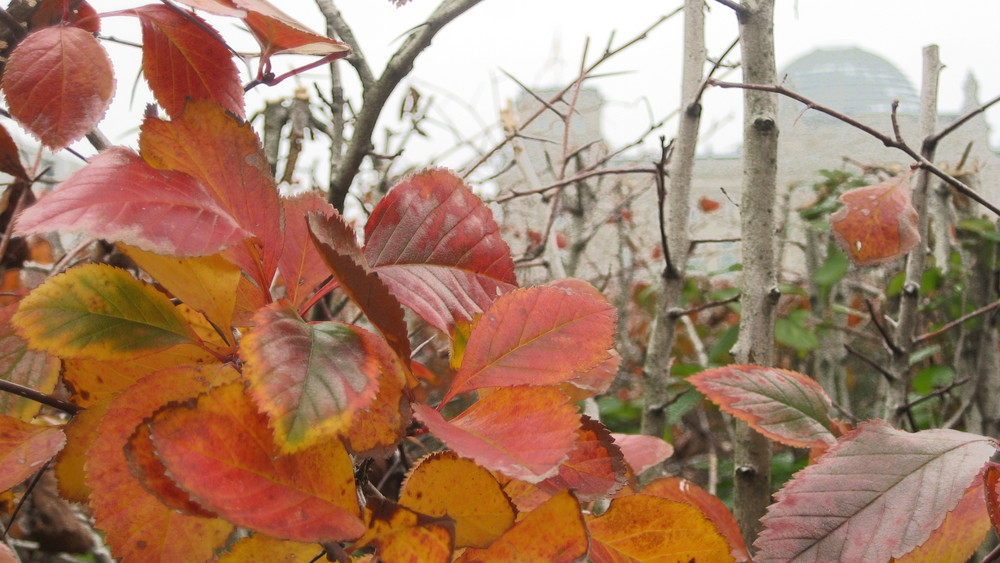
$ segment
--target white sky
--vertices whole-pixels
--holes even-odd
[[[434,96],[437,118],[450,120],[468,136],[473,136],[486,124],[495,123],[504,100],[518,96],[520,88],[499,72],[502,68],[532,86],[564,85],[575,76],[586,39],[590,37],[590,60],[595,58],[613,31],[618,45],[680,5],[680,0],[485,0],[443,30],[418,60],[411,78],[387,105],[387,116],[398,114],[399,94],[411,83],[425,96]],[[1000,75],[996,63],[1000,49],[1000,0],[909,1],[871,0],[779,0],[775,25],[778,68],[818,47],[858,46],[885,57],[898,66],[915,86],[919,84],[922,46],[937,42],[946,68],[941,76],[941,111],[957,111],[961,105],[965,75],[972,70],[980,82],[980,97],[987,100],[1000,92]],[[616,74],[591,81],[609,101],[604,116],[604,132],[613,145],[626,143],[648,127],[650,120],[663,118],[678,106],[682,29],[682,18],[679,14],[656,29],[649,38],[607,63],[601,71]],[[419,23],[437,6],[436,0],[414,0],[399,9],[387,0],[338,0],[337,4],[349,22],[377,74],[407,31]],[[716,90],[706,95],[703,128],[718,130],[702,143],[702,149],[724,152],[738,145],[740,92]],[[128,105],[137,70],[119,62],[119,91],[115,106],[102,128],[128,144],[124,130],[137,124],[146,100],[140,87],[135,104]],[[727,7],[708,1],[708,45],[710,55],[719,55],[737,34],[736,17]],[[431,139],[418,139],[408,148],[407,158],[418,163],[453,146],[455,137],[444,130],[428,129]],[[317,31],[323,28],[323,19],[311,0],[291,0],[295,3],[272,1]],[[288,94],[295,83],[291,82],[273,89],[257,88],[248,98],[248,114],[261,107],[264,99]],[[124,17],[106,21],[105,31],[123,37],[138,37],[138,24]],[[246,49],[253,44],[235,26],[235,20],[213,20],[227,38],[237,38]],[[144,2],[124,0],[90,0],[99,11],[139,5]],[[302,59],[274,59],[277,72],[302,63]],[[126,55],[137,64],[137,51],[113,46],[112,57]],[[303,77],[302,82],[324,79],[320,68]],[[991,122],[1000,125],[1000,108],[987,114]],[[671,137],[677,124],[669,122],[661,133]],[[353,76],[353,70],[343,62],[344,76]],[[738,51],[728,58],[738,61]]]

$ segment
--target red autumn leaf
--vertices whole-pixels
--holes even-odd
[[[354,415],[371,405],[376,395],[380,375],[400,377],[400,369],[389,370],[393,356],[382,339],[354,325],[339,322],[307,323],[286,303],[280,302],[261,309],[255,317],[256,327],[244,337],[241,346],[241,355],[245,363],[244,375],[250,382],[249,391],[258,406],[268,417],[278,443],[287,451],[294,451],[316,443],[321,439],[345,433],[353,422]]]
[[[403,310],[399,302],[377,275],[372,272],[356,240],[354,232],[339,214],[335,212],[328,219],[318,215],[311,215],[308,220],[310,235],[323,260],[329,267],[345,292],[389,343],[402,361],[408,365],[411,353],[408,332]]]
[[[431,325],[449,333],[457,320],[471,321],[475,315],[484,312],[495,299],[517,286],[509,247],[503,240],[489,208],[452,172],[442,169],[428,169],[403,180],[378,202],[365,227],[365,254],[369,263],[402,303],[410,308]]]
[[[95,9],[85,0],[43,0],[32,13],[29,27],[33,29],[42,27],[66,24],[73,25],[92,33],[100,32],[100,19]]]
[[[445,403],[460,393],[480,388],[521,385],[552,385],[567,381],[577,374],[594,368],[609,358],[608,350],[613,348],[616,325],[616,311],[592,286],[577,280],[574,285],[542,286],[515,290],[498,298],[474,324],[464,352],[461,368],[453,379],[452,387],[441,402]]]
[[[181,12],[167,6],[151,4],[127,11],[139,17],[142,30],[143,72],[156,99],[170,116],[181,115],[187,98],[213,100],[230,112],[241,118],[245,116],[243,90],[238,70],[226,45],[216,31],[206,22],[195,14]]]
[[[176,0],[179,2],[194,8],[200,9],[218,15],[226,16],[245,17],[247,11],[235,5],[233,0]]]
[[[732,365],[704,371],[688,378],[689,382],[726,412],[748,423],[756,430],[766,436],[785,444],[797,447],[824,447],[836,442],[833,432],[833,424],[829,417],[831,402],[823,389],[812,379],[799,373],[787,370],[750,365]]]
[[[613,383],[618,373],[621,362],[621,355],[613,348],[608,351],[608,358],[593,368],[578,373],[559,387],[572,399],[578,401],[601,394],[607,391]]]
[[[947,515],[943,523],[933,532],[928,540],[902,557],[890,559],[890,563],[913,563],[955,561],[969,561],[983,542],[991,527],[987,512],[982,480],[978,476],[973,485],[969,487],[957,505]]]
[[[139,141],[142,157],[156,168],[184,172],[196,178],[236,222],[256,237],[228,250],[225,254],[242,267],[256,284],[258,293],[266,294],[273,280],[283,242],[281,227],[281,209],[277,189],[266,158],[259,141],[250,125],[231,115],[216,103],[208,100],[190,100],[183,113],[170,121],[148,116],[142,125]]]
[[[209,518],[216,517],[215,513],[208,511],[191,499],[187,492],[180,488],[176,484],[166,473],[166,469],[155,453],[149,427],[145,424],[140,424],[133,435],[129,439],[124,449],[125,454],[131,472],[147,491],[151,493],[167,506],[187,514]]]
[[[227,211],[222,208],[197,180],[184,173],[156,170],[129,149],[113,147],[92,158],[89,164],[71,176],[57,188],[20,214],[16,223],[17,232],[24,234],[55,232],[82,232],[91,237],[129,244],[154,253],[178,256],[198,256],[216,253],[250,236]],[[156,216],[158,220],[150,222],[150,216]]]
[[[617,433],[613,433],[614,442],[620,449],[626,462],[635,474],[637,475],[669,458],[673,454],[674,450],[672,446],[660,438],[654,436],[638,435],[629,435]]]
[[[425,457],[406,475],[399,497],[399,504],[420,513],[437,517],[447,517],[455,522],[455,546],[460,547],[486,547],[508,530],[515,522],[516,510],[496,479],[489,471],[472,461],[461,457],[452,451],[438,451]]]
[[[239,525],[282,539],[319,542],[352,540],[364,532],[355,487],[352,462],[338,440],[329,440],[293,454],[282,454],[272,439],[266,417],[257,410],[239,382],[217,388],[199,397],[197,401],[162,410],[149,422],[155,451],[170,475],[199,504]]]
[[[699,209],[705,213],[710,213],[717,210],[722,206],[719,202],[710,198],[702,196],[704,197],[699,198],[698,205]]]
[[[582,415],[582,426],[577,432],[576,444],[569,454],[569,458],[560,465],[558,474],[538,483],[537,487],[554,494],[563,489],[572,489],[581,502],[588,502],[609,496],[622,488],[626,481],[626,467],[622,453],[608,429],[598,421]]]
[[[645,495],[651,495],[689,504],[696,508],[713,523],[718,531],[727,541],[731,548],[730,555],[738,562],[750,561],[749,554],[740,530],[733,514],[723,502],[697,485],[685,479],[677,477],[664,477],[650,482],[643,487],[641,493]]]
[[[12,417],[0,415],[0,491],[8,490],[44,468],[45,464],[65,445],[66,437],[59,427],[33,425]]]
[[[60,361],[46,352],[29,349],[26,341],[16,333],[11,321],[18,308],[17,303],[0,308],[0,378],[45,393],[51,393],[60,379]],[[14,417],[28,422],[40,411],[41,403],[6,392],[0,392],[0,414]]]
[[[885,561],[892,557],[900,557],[924,543],[958,503],[996,449],[996,442],[987,437],[950,430],[927,430],[912,434],[894,429],[881,420],[863,423],[833,446],[814,464],[797,473],[787,485],[775,495],[777,500],[761,520],[765,528],[754,544],[758,551],[755,561],[810,561],[834,559],[841,561]]]
[[[990,518],[995,531],[1000,535],[1000,464],[991,462],[986,465],[984,472],[984,494]]]
[[[557,563],[569,563],[582,560],[587,554],[589,546],[588,536],[578,501],[570,491],[563,491],[550,499],[518,521],[515,525],[486,549],[467,548],[455,563],[464,563],[502,561],[523,561]]]
[[[20,180],[29,180],[28,175],[21,162],[19,150],[15,142],[6,128],[0,125],[0,171]]]
[[[302,305],[324,280],[330,276],[330,272],[310,237],[307,216],[314,213],[324,217],[330,217],[336,212],[335,208],[327,202],[323,194],[317,191],[310,191],[299,195],[281,200],[284,219],[284,230],[283,247],[279,259],[278,269],[283,280],[287,298],[296,309]]]
[[[145,489],[130,472],[124,452],[126,444],[138,425],[167,402],[186,400],[220,383],[233,380],[238,375],[232,367],[216,364],[200,368],[183,367],[158,371],[144,378],[118,395],[111,403],[98,428],[97,435],[87,455],[85,483],[94,491],[90,498],[97,528],[104,532],[106,541],[116,558],[124,560],[205,561],[224,545],[234,526],[220,519],[209,519],[183,514],[168,507]]]
[[[854,264],[861,266],[877,265],[893,261],[909,252],[920,240],[918,226],[919,218],[911,203],[911,187],[909,181],[911,173],[906,173],[875,185],[851,189],[841,195],[837,200],[845,205],[829,217],[835,239]]]
[[[712,524],[695,506],[651,495],[637,494],[614,499],[607,510],[599,516],[587,515],[586,521],[591,537],[590,559],[595,563],[655,562],[666,561],[709,563],[732,562],[729,545]]]
[[[247,11],[244,20],[261,47],[261,64],[265,72],[270,68],[269,60],[272,55],[282,53],[291,53],[305,55],[344,57],[350,54],[350,46],[315,33],[265,0],[233,0],[237,5]]]
[[[576,409],[558,389],[550,387],[505,387],[497,390],[481,399],[450,421],[446,421],[438,412],[426,405],[414,405],[414,416],[449,447],[460,455],[474,460],[484,467],[527,482],[534,483],[555,475],[574,444],[580,420]]]
[[[454,544],[454,533],[455,523],[445,518],[437,518],[416,512],[406,507],[378,497],[367,499],[365,510],[366,532],[350,547],[353,552],[372,545],[377,546],[377,553],[382,561],[417,561],[431,563],[447,563],[451,561]]]
[[[10,114],[29,131],[54,151],[63,148],[78,140],[94,128],[104,115],[114,93],[114,77],[110,59],[106,51],[92,34],[76,26],[44,27],[30,34],[16,46],[7,62],[0,87],[6,97]]]

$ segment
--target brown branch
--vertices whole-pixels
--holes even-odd
[[[520,197],[537,194],[540,194],[596,176],[642,173],[654,174],[658,171],[653,168],[638,167],[634,168],[609,168],[589,170],[551,183],[534,189],[514,192],[504,196],[493,199],[492,203],[502,203]]]
[[[670,316],[675,319],[684,316],[690,315],[707,309],[726,305],[727,304],[738,301],[741,295],[738,293],[726,299],[711,301],[691,308],[680,310],[682,309],[673,310],[670,312]]]
[[[872,321],[882,337],[883,341],[890,350],[895,354],[902,354],[903,352],[900,347],[896,344],[891,336],[879,320],[878,316],[870,299],[866,299],[865,302]]]
[[[927,139],[925,142],[935,144],[939,142],[944,137],[953,132],[977,115],[983,113],[987,109],[1000,101],[1000,94],[992,99],[973,109],[953,121],[947,126]]]
[[[1000,307],[1000,300],[975,310],[959,318],[949,322],[938,329],[918,336],[914,339],[914,343],[918,344],[935,337],[954,328],[971,319],[982,315]]]
[[[846,351],[860,359],[883,375],[887,381],[892,382],[896,378],[879,363],[849,345],[845,344],[844,347]]]
[[[85,409],[73,404],[10,381],[0,379],[0,391],[8,392],[51,407],[69,414],[74,415]]]
[[[332,0],[315,0],[326,21],[328,31],[332,31],[340,40],[352,48],[352,52],[345,60],[355,69],[364,90],[366,90],[374,85],[376,81],[374,74],[363,53],[351,27],[347,23],[341,13]]]
[[[709,84],[717,87],[756,90],[776,93],[798,101],[806,105],[811,109],[824,113],[849,125],[875,138],[887,147],[896,149],[905,153],[921,167],[955,188],[959,192],[980,204],[996,215],[1000,217],[1000,208],[986,200],[973,189],[953,176],[943,171],[907,144],[890,137],[879,131],[846,115],[829,108],[784,87],[758,84],[748,84],[725,82],[712,79]]]
[[[935,390],[923,396],[913,400],[897,408],[897,412],[901,413],[917,405],[933,398],[950,392],[952,389],[970,382],[972,378],[968,376],[957,380],[944,387]]]

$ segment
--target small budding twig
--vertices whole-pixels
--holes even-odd
[[[958,326],[969,320],[987,313],[995,309],[1000,308],[1000,300],[992,303],[947,323],[938,329],[918,336],[914,339],[914,343],[920,343],[933,338]]]

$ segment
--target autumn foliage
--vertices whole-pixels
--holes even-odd
[[[110,146],[16,217],[12,232],[20,237],[76,234],[113,243],[131,268],[89,262],[54,271],[38,287],[17,286],[17,299],[1,310],[0,363],[3,378],[47,395],[61,383],[70,393],[63,418],[41,411],[38,402],[12,394],[0,394],[0,490],[10,491],[48,465],[54,469],[62,497],[84,505],[115,556],[124,561],[247,561],[371,558],[387,561],[747,561],[749,555],[732,516],[721,501],[684,479],[666,478],[639,485],[637,475],[667,458],[672,448],[659,438],[618,435],[582,413],[577,403],[606,391],[617,373],[616,310],[590,284],[574,279],[518,288],[512,259],[489,210],[454,173],[427,169],[403,179],[374,207],[360,234],[320,193],[280,196],[255,132],[247,122],[238,72],[221,37],[196,13],[150,4],[112,15],[137,17],[143,31],[143,72],[159,104],[141,123],[137,150]],[[814,462],[778,493],[756,546],[763,560],[904,560],[921,548],[949,555],[970,553],[987,533],[1000,496],[992,439],[943,429],[907,434],[877,420],[850,426],[831,418],[831,402],[819,386],[798,372],[730,365],[693,376],[691,382],[722,408],[782,444],[813,449]],[[89,4],[49,0],[41,4],[53,16],[36,25],[11,54],[2,82],[11,115],[51,149],[64,148],[95,128],[109,103],[114,81],[107,55],[92,33],[99,21]],[[315,55],[322,61],[347,55],[347,46],[309,32],[263,0],[186,0],[190,7],[241,20],[262,46],[257,83],[274,83],[269,57],[287,52]],[[429,326],[450,352],[445,365],[418,361],[409,333],[419,325]],[[375,476],[375,466],[387,459],[407,467],[405,478],[391,493]],[[23,186],[31,181],[4,132],[2,168]],[[329,296],[350,301],[348,321],[323,317],[314,307]],[[975,531],[963,542],[950,541],[953,527]]]

